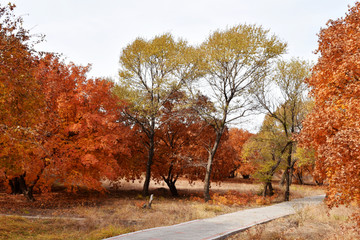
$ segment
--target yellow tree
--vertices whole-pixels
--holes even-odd
[[[288,141],[284,133],[279,125],[270,115],[267,115],[264,120],[259,132],[248,140],[245,145],[242,153],[242,157],[250,162],[256,166],[256,172],[254,175],[258,180],[262,182],[264,187],[263,192],[263,196],[265,197],[268,195],[273,195],[273,191],[272,180],[273,176],[278,169],[281,164],[286,156],[286,148],[284,148]]]
[[[120,69],[119,73],[120,79],[120,83],[115,89],[115,93],[123,99],[127,100],[129,104],[124,113],[132,123],[138,125],[141,132],[147,136],[144,145],[147,151],[146,170],[145,180],[143,190],[144,195],[149,195],[149,185],[151,177],[151,168],[153,164],[156,143],[155,138],[156,133],[161,126],[161,118],[163,114],[164,106],[172,93],[181,89],[186,81],[189,81],[196,77],[197,72],[195,68],[196,63],[195,50],[188,46],[186,42],[181,40],[177,41],[169,34],[164,34],[147,41],[143,39],[139,38],[122,50],[120,58]]]
[[[275,59],[280,55],[285,52],[286,44],[281,42],[275,35],[270,35],[269,31],[257,26],[243,24],[227,29],[223,31],[219,30],[212,33],[209,37],[200,47],[201,54],[204,64],[200,67],[205,75],[201,83],[208,89],[210,99],[214,102],[214,106],[213,111],[205,111],[201,108],[196,109],[198,112],[209,125],[213,127],[215,136],[211,145],[207,150],[208,154],[204,188],[204,197],[206,201],[210,200],[209,189],[213,162],[223,134],[227,124],[243,118],[256,107],[253,103],[250,92],[255,82],[264,77]],[[193,95],[196,96],[196,91],[193,89]]]
[[[281,126],[282,131],[287,140],[283,146],[283,151],[287,151],[285,175],[286,188],[284,197],[285,201],[289,201],[291,178],[296,160],[293,156],[296,143],[294,139],[295,135],[299,133],[302,127],[301,123],[304,117],[306,107],[306,102],[307,86],[304,81],[310,75],[310,64],[305,61],[294,59],[288,61],[279,61],[273,75],[268,78],[264,78],[258,82],[254,92],[255,97],[265,113]],[[274,93],[274,89],[278,90],[279,94]]]

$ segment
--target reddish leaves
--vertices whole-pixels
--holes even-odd
[[[128,148],[126,138],[130,131],[119,120],[121,119],[118,99],[113,96],[111,92],[112,83],[102,79],[88,80],[85,75],[89,68],[78,67],[72,64],[66,65],[53,56],[46,56],[41,62],[37,76],[42,85],[46,101],[46,106],[41,124],[41,132],[46,136],[43,141],[43,145],[46,149],[51,163],[51,169],[47,176],[54,175],[70,188],[77,186],[85,186],[91,189],[101,190],[101,178],[114,179],[118,176],[118,167],[116,156],[128,153]]]
[[[320,176],[327,178],[329,183],[328,200],[331,205],[345,203],[349,203],[353,201],[360,205],[360,101],[360,85],[359,81],[360,77],[360,3],[356,3],[354,7],[350,9],[346,17],[333,21],[328,21],[328,27],[320,32],[318,53],[321,54],[318,62],[313,70],[313,75],[307,82],[313,89],[311,93],[315,101],[315,107],[304,123],[304,128],[301,135],[302,142],[314,147],[318,153],[317,170]]]

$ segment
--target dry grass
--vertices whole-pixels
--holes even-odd
[[[141,199],[112,199],[101,205],[97,206],[78,206],[72,209],[72,213],[79,217],[83,217],[87,220],[81,221],[54,219],[48,219],[44,220],[38,219],[28,219],[20,217],[0,217],[0,239],[97,239],[101,239],[133,231],[160,226],[170,225],[201,218],[207,218],[241,209],[240,207],[234,207],[214,205],[184,200],[172,200],[159,198],[155,200],[151,209],[145,209],[141,207],[145,201]]]
[[[291,192],[290,198],[291,200],[294,199],[300,198],[317,195],[321,195],[325,193],[325,187],[321,186],[303,185],[296,185],[294,184],[290,186],[290,194]]]
[[[126,233],[133,230],[129,228],[121,228],[117,226],[109,225],[103,228],[99,228],[87,220],[82,222],[81,221],[63,220],[55,219],[39,220],[27,219],[20,217],[0,217],[0,239],[41,239],[45,240],[66,239],[101,239],[112,236]]]
[[[38,201],[34,203],[27,203],[22,196],[12,196],[5,194],[0,194],[0,213],[24,215],[37,215],[59,217],[69,217],[86,218],[82,221],[65,219],[28,219],[20,217],[10,217],[0,216],[0,239],[101,239],[125,233],[148,228],[175,224],[196,219],[207,218],[255,206],[255,202],[248,202],[244,205],[238,204],[227,205],[217,202],[216,204],[206,203],[198,199],[202,196],[203,182],[196,182],[190,186],[186,181],[181,181],[177,184],[181,198],[172,198],[162,184],[151,183],[150,190],[156,195],[151,209],[141,208],[148,200],[140,195],[141,183],[121,183],[121,191],[114,191],[104,196],[92,193],[76,194],[68,194],[61,192],[55,192],[48,196],[36,195]],[[218,185],[213,183],[211,191],[220,195],[233,190],[249,196],[259,194],[261,190],[261,185],[241,180]],[[309,186],[292,186],[292,197],[299,197],[322,194],[323,189]],[[276,201],[282,200],[283,188],[276,187],[277,197]]]
[[[354,225],[351,221],[351,215],[355,212],[356,208],[354,207],[346,207],[342,206],[329,210],[325,204],[323,204],[316,206],[309,206],[291,216],[275,220],[269,223],[257,226],[228,238],[227,240],[256,240],[260,239],[273,240],[277,239],[288,240],[320,240],[324,239],[331,240],[345,240],[360,239],[360,235],[355,230]]]
[[[223,205],[213,205],[199,202],[195,202],[188,200],[159,198],[155,199],[151,209],[142,208],[142,205],[147,202],[143,199],[119,200],[109,202],[99,207],[80,207],[76,208],[77,215],[84,217],[99,227],[103,227],[108,225],[111,223],[117,226],[127,227],[133,230],[138,230],[142,229],[175,224],[196,219],[213,217],[217,215],[231,212],[242,209],[239,207],[231,207]]]

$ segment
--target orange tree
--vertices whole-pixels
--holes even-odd
[[[178,194],[175,184],[179,177],[185,177],[191,182],[198,179],[203,179],[205,172],[206,161],[204,162],[208,153],[208,148],[212,145],[210,140],[214,135],[213,129],[195,113],[192,108],[184,108],[187,104],[187,98],[185,92],[175,91],[164,104],[161,120],[162,124],[160,126],[155,139],[157,143],[157,154],[155,157],[153,176],[156,179],[161,179],[166,182],[173,196],[177,196]],[[214,173],[211,178],[216,181],[220,181],[228,177],[236,164],[238,159],[236,152],[233,146],[229,141],[229,134],[227,130],[224,134],[224,142],[220,145],[218,153],[216,157],[218,161],[214,165]],[[207,108],[207,97],[199,98],[198,103]]]
[[[45,163],[42,165],[48,169],[40,176],[49,183],[49,179],[56,180],[62,183],[69,189],[75,190],[80,186],[102,191],[101,180],[106,179],[115,180],[119,174],[119,167],[117,159],[123,157],[128,157],[129,149],[128,139],[131,134],[130,129],[120,122],[121,102],[111,93],[113,83],[103,79],[89,79],[85,76],[89,69],[88,67],[80,67],[73,64],[67,65],[52,55],[48,55],[41,60],[36,76],[44,92],[45,102],[42,120],[38,127],[43,136],[41,144],[45,150]]]
[[[42,56],[33,49],[35,42],[29,32],[22,27],[22,19],[14,16],[13,11],[15,6],[10,4],[6,6],[0,5],[0,154],[0,178],[7,180],[13,194],[22,193],[30,200],[34,201],[33,192],[34,187],[44,190],[55,180],[62,183],[67,187],[71,189],[78,186],[83,186],[98,190],[102,190],[100,180],[105,178],[114,179],[119,175],[118,159],[129,155],[126,141],[129,130],[119,119],[120,109],[123,105],[111,94],[112,84],[106,80],[98,79],[87,79],[86,74],[89,67],[80,67],[73,64],[66,65],[56,57],[51,55]],[[117,132],[122,134],[113,134]]]
[[[39,150],[37,142],[37,134],[36,127],[39,121],[38,117],[42,114],[41,110],[43,106],[43,98],[40,93],[40,86],[35,77],[35,73],[38,63],[39,55],[34,51],[33,47],[36,41],[30,37],[30,33],[22,27],[22,18],[17,18],[13,13],[15,6],[10,4],[3,6],[0,3],[0,173],[2,178],[7,180],[11,187],[12,193],[20,193],[20,187],[19,176],[24,176],[22,169],[24,166],[24,162],[31,161],[32,157],[38,154]]]
[[[204,179],[206,173],[207,161],[207,157],[215,137],[214,129],[204,121],[200,121],[191,125],[190,140],[189,144],[184,147],[182,153],[186,160],[187,167],[184,175],[191,181],[198,179]],[[234,167],[234,164],[238,158],[236,150],[229,142],[229,130],[226,128],[223,133],[222,140],[218,147],[217,153],[214,159],[217,161],[213,163],[211,181],[220,182],[229,177]]]
[[[8,130],[2,137],[1,167],[14,192],[24,194],[28,200],[34,201],[33,192],[34,187],[45,191],[55,180],[71,190],[75,190],[80,186],[102,191],[101,180],[106,179],[117,179],[119,172],[119,168],[117,158],[129,155],[127,140],[130,130],[119,121],[120,117],[119,100],[111,93],[112,83],[101,79],[87,79],[86,74],[89,67],[80,67],[73,64],[67,65],[54,56],[48,55],[39,60],[33,74],[37,84],[41,87],[37,94],[41,96],[39,103],[38,111],[35,124],[28,127],[19,126],[14,129],[15,134],[10,135]]]
[[[311,94],[315,102],[315,107],[306,120],[301,135],[301,141],[309,146],[314,147],[317,153],[317,171],[322,177],[327,179],[329,185],[327,195],[328,204],[333,205],[354,202],[360,205],[360,110],[360,32],[360,3],[356,3],[354,7],[350,8],[346,16],[334,21],[330,20],[327,24],[327,28],[321,30],[319,34],[319,44],[317,52],[320,54],[318,62],[313,69],[313,75],[306,81],[312,88]]]
[[[155,139],[157,143],[157,154],[155,157],[153,178],[160,178],[165,181],[169,188],[172,195],[178,197],[178,193],[175,184],[178,178],[184,175],[190,167],[187,151],[192,142],[192,138],[196,135],[198,125],[194,124],[198,120],[190,108],[184,108],[183,106],[187,104],[185,93],[180,91],[174,91],[166,101],[165,101],[160,120],[162,124],[160,125],[157,133]]]
[[[38,104],[40,97],[38,94],[39,86],[36,81],[33,74],[37,64],[37,55],[33,48],[34,42],[31,40],[29,32],[22,27],[22,19],[14,16],[12,12],[15,6],[9,5],[4,7],[0,5],[0,90],[0,121],[2,130],[10,130],[11,127],[31,127],[36,121],[35,117],[38,113],[39,109]]]
[[[230,177],[235,177],[235,173],[240,173],[243,177],[244,178],[249,178],[250,174],[254,173],[255,169],[255,166],[250,162],[243,158],[242,157],[242,152],[244,144],[248,141],[248,139],[254,135],[254,134],[251,133],[245,130],[236,128],[231,128],[229,131],[229,138],[227,142],[233,147],[236,152],[236,157],[233,162],[233,168],[230,173]]]

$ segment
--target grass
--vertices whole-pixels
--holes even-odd
[[[108,225],[101,228],[97,227],[93,222],[85,221],[74,221],[70,220],[48,219],[44,220],[38,219],[36,220],[32,219],[28,219],[21,217],[0,217],[0,239],[42,239],[46,240],[65,239],[101,239],[133,231],[132,229],[119,226]]]
[[[356,230],[355,225],[351,220],[351,216],[357,209],[351,206],[349,207],[342,206],[329,210],[325,204],[322,204],[317,206],[309,206],[288,217],[283,218],[261,225],[255,227],[227,238],[227,240],[256,240],[260,239],[273,240],[277,239],[288,240],[320,240],[324,239],[329,240],[345,240],[360,239],[360,235]]]
[[[143,229],[175,224],[196,219],[208,218],[246,208],[257,206],[257,200],[262,185],[249,182],[228,182],[212,186],[211,190],[216,195],[218,200],[208,203],[202,202],[202,183],[195,183],[190,186],[185,182],[180,182],[179,187],[180,198],[173,198],[163,191],[157,191],[159,186],[151,186],[155,196],[151,210],[142,208],[143,204],[148,201],[139,194],[142,187],[137,189],[121,186],[127,190],[110,192],[107,196],[90,193],[69,194],[62,192],[54,192],[47,196],[37,195],[35,204],[26,202],[22,196],[13,196],[0,192],[0,214],[35,215],[59,217],[67,217],[71,219],[29,219],[21,217],[10,217],[0,216],[0,239],[101,239]],[[310,186],[295,186],[292,187],[292,197],[301,197],[322,194],[324,189]],[[283,197],[283,189],[278,187],[275,189],[278,197],[272,198],[273,202],[281,201]],[[341,215],[335,215],[340,221],[345,217]],[[70,220],[73,218],[83,218],[86,220]],[[259,204],[268,204],[267,200]],[[232,200],[228,201],[231,196]]]
[[[290,186],[290,192],[291,194],[290,199],[302,198],[305,197],[317,195],[321,195],[325,193],[324,187],[322,186],[303,185],[296,185],[294,184]]]
[[[155,199],[151,209],[145,209],[141,207],[144,202],[143,200],[131,199],[125,199],[110,202],[101,206],[95,208],[91,207],[79,207],[75,209],[78,216],[84,217],[98,226],[105,227],[111,223],[122,227],[129,227],[134,230],[138,230],[148,228],[167,225],[171,225],[196,219],[213,217],[217,215],[231,212],[242,209],[241,207],[232,207],[224,205],[213,205],[189,200],[175,199]]]
[[[140,207],[142,200],[132,199],[120,200],[112,200],[103,205],[94,207],[90,206],[79,206],[72,209],[73,213],[77,216],[87,219],[83,221],[76,220],[48,219],[28,219],[21,217],[0,217],[0,239],[100,239],[138,230],[160,226],[175,224],[196,219],[212,217],[221,214],[231,212],[242,208],[208,204],[183,200],[176,200],[160,199],[155,202],[151,209],[144,209]]]

